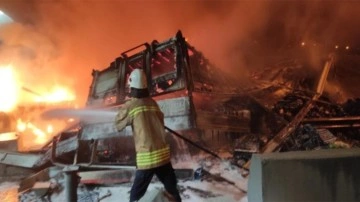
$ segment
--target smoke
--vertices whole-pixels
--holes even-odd
[[[212,0],[208,1],[194,0],[167,1],[159,0],[152,1],[108,0],[101,1],[89,0],[71,0],[63,1],[41,0],[39,1],[30,1],[22,6],[17,5],[14,11],[20,20],[25,19],[22,25],[16,25],[8,28],[7,35],[1,34],[2,43],[1,48],[1,56],[4,52],[15,57],[20,57],[29,63],[28,68],[30,78],[26,78],[28,83],[56,82],[65,84],[73,88],[77,95],[78,103],[85,103],[91,82],[91,70],[105,68],[124,51],[144,42],[150,42],[155,39],[161,41],[175,35],[176,31],[180,29],[191,44],[204,53],[209,60],[222,70],[243,79],[252,71],[279,59],[286,57],[300,57],[299,49],[302,41],[306,42],[307,57],[310,61],[310,67],[322,68],[323,61],[321,57],[324,47],[329,47],[337,44],[341,47],[348,45],[352,46],[360,32],[358,23],[360,3],[353,1],[287,1],[283,0],[271,1],[260,0],[256,1],[220,1]],[[20,14],[25,8],[28,12],[25,17]]]
[[[117,112],[111,111],[100,110],[92,109],[75,109],[57,108],[59,109],[54,109],[48,110],[42,113],[41,116],[44,119],[72,119],[81,120],[82,122],[91,123],[113,122],[114,122]]]

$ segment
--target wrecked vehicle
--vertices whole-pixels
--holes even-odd
[[[166,127],[180,134],[201,147],[207,147],[214,151],[226,148],[231,152],[233,140],[244,134],[249,134],[251,130],[251,108],[257,103],[249,97],[238,92],[227,94],[231,88],[224,76],[213,67],[203,55],[188,43],[180,31],[172,38],[163,42],[154,41],[150,44],[146,43],[124,52],[108,67],[102,70],[93,70],[92,74],[93,78],[86,105],[87,109],[99,109],[114,112],[129,98],[129,87],[127,81],[130,72],[136,68],[144,69],[148,78],[150,94],[158,103],[164,114]],[[60,134],[49,146],[48,152],[54,151],[51,161],[63,164],[74,164],[89,167],[124,165],[135,165],[134,145],[129,126],[120,133],[114,129],[113,119],[96,121],[99,123],[89,123],[83,122],[73,128]],[[169,136],[172,147],[173,158],[181,159],[196,154],[199,150],[186,144],[173,136]],[[36,165],[40,166],[49,159],[44,158]]]

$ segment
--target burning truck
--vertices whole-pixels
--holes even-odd
[[[63,168],[65,174],[64,183],[73,188],[73,181],[77,179],[74,173],[81,177],[80,184],[109,184],[129,182],[135,167],[135,150],[130,127],[119,132],[114,128],[113,117],[117,110],[129,97],[128,76],[133,69],[142,68],[146,73],[150,93],[158,103],[165,116],[165,123],[167,131],[172,134],[168,136],[172,152],[172,161],[181,163],[205,154],[223,160],[229,160],[234,165],[246,170],[252,153],[329,148],[337,145],[336,140],[344,139],[344,132],[336,133],[350,127],[354,133],[358,133],[359,120],[356,114],[341,113],[342,106],[334,104],[323,96],[324,87],[331,68],[335,62],[335,55],[330,55],[326,60],[315,92],[308,89],[307,82],[297,82],[295,86],[284,82],[280,84],[259,79],[263,75],[255,75],[253,86],[247,89],[238,87],[238,81],[233,80],[213,66],[201,53],[188,43],[179,30],[175,36],[165,41],[159,42],[155,40],[150,43],[144,43],[124,52],[105,69],[92,71],[92,78],[85,110],[62,109],[50,111],[46,116],[54,118],[69,118],[73,116],[79,118],[72,122],[39,150],[24,153],[16,151],[2,150],[1,155],[1,163],[7,166],[24,168],[32,175],[23,179],[19,189],[23,196],[36,188],[39,182],[49,181],[53,177],[53,168]],[[199,173],[185,167],[177,170],[177,176],[193,179]],[[289,72],[300,68],[295,61],[279,64],[282,72]],[[356,138],[352,138],[352,146],[343,141],[341,146],[355,147]],[[276,71],[272,79],[280,82],[279,75],[285,75]],[[70,188],[65,188],[68,198],[72,197]],[[332,128],[336,126],[339,130],[333,132]]]
[[[86,110],[80,112],[81,122],[75,124],[55,138],[48,146],[56,153],[51,161],[63,164],[75,164],[90,167],[113,165],[134,165],[134,146],[129,127],[119,133],[114,127],[113,116],[117,110],[129,97],[128,76],[133,69],[139,68],[144,69],[148,78],[150,94],[158,103],[165,116],[165,125],[171,130],[182,136],[183,140],[169,136],[175,158],[186,158],[197,153],[199,148],[209,148],[216,150],[233,148],[232,142],[242,134],[249,134],[251,130],[251,109],[256,102],[229,84],[228,80],[213,68],[207,59],[198,51],[188,43],[180,31],[172,38],[163,42],[154,41],[150,44],[146,43],[124,52],[108,67],[102,70],[93,70],[92,74],[93,78],[86,105]],[[190,147],[183,142],[184,138],[197,145],[198,150]],[[60,110],[57,116],[67,115],[65,110]],[[87,116],[87,112],[93,112],[92,116]],[[61,156],[66,156],[65,160]],[[46,158],[42,161],[50,160]]]
[[[110,64],[110,66],[102,70],[93,70],[92,74],[93,78],[90,88],[85,110],[62,109],[49,112],[46,117],[69,118],[74,115],[76,119],[40,149],[24,152],[5,150],[1,152],[2,157],[1,163],[6,166],[23,168],[27,170],[26,174],[33,173],[30,177],[25,178],[20,185],[19,192],[25,193],[35,187],[37,182],[49,180],[50,171],[54,166],[75,171],[81,176],[81,182],[101,183],[129,181],[135,166],[135,150],[130,127],[119,132],[115,129],[113,121],[114,115],[119,107],[129,98],[129,87],[127,81],[130,72],[136,68],[143,68],[148,78],[150,94],[155,98],[164,114],[167,130],[175,136],[168,135],[173,155],[173,161],[184,162],[199,154],[205,153],[220,159],[219,152],[223,151],[233,153],[234,141],[241,136],[251,133],[252,116],[255,111],[250,109],[260,107],[252,98],[242,93],[232,85],[229,85],[229,80],[210,63],[201,53],[188,43],[179,31],[174,37],[162,42],[154,41],[142,44],[124,52]],[[191,169],[177,169],[178,175],[193,177],[194,173]],[[109,178],[110,169],[114,169],[123,174],[116,173]],[[93,174],[81,175],[82,171],[93,171]]]

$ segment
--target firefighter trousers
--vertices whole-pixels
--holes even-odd
[[[130,193],[130,202],[136,201],[143,197],[152,179],[154,174],[156,175],[158,179],[162,182],[167,192],[171,194],[177,202],[181,202],[181,198],[179,192],[177,188],[177,181],[174,170],[171,164],[172,163],[169,163],[162,166],[150,169],[142,170],[137,170],[135,174],[135,178]]]

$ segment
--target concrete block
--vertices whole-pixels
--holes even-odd
[[[249,202],[309,202],[329,202],[327,201],[351,202],[360,201],[360,149],[330,149],[328,150],[304,151],[262,154],[254,154],[251,160],[250,173],[248,187],[248,198]]]

